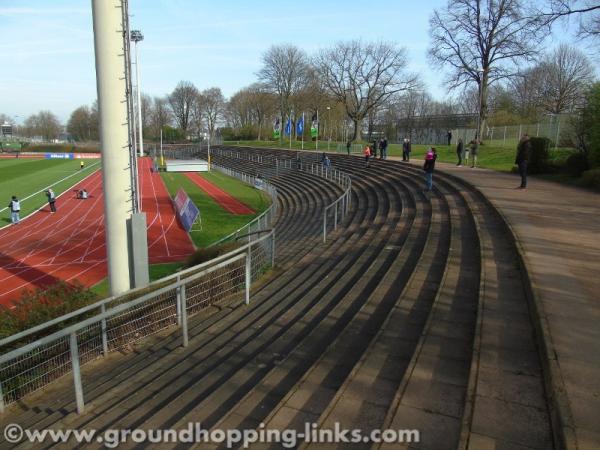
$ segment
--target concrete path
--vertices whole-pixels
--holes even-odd
[[[520,182],[518,175],[438,163],[436,169],[461,178],[478,188],[497,208],[509,223],[519,241],[533,287],[534,312],[539,320],[538,337],[543,339],[543,366],[554,397],[555,419],[562,429],[567,448],[600,449],[600,194],[529,177],[527,190],[516,189]],[[423,164],[417,160],[413,164]]]

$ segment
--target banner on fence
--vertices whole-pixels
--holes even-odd
[[[74,154],[72,153],[46,153],[45,156],[46,159],[74,159]]]
[[[189,232],[194,224],[200,217],[200,212],[199,210],[184,190],[180,188],[177,193],[174,200],[175,209],[181,223],[185,230]]]

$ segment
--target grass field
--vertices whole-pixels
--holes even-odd
[[[0,208],[1,209],[8,205],[12,195],[16,195],[21,202],[21,219],[46,204],[47,199],[43,191],[52,184],[57,195],[69,189],[79,181],[100,168],[100,162],[95,160],[87,161],[85,169],[80,170],[79,166],[80,160],[66,160],[14,158],[16,159],[0,159]],[[10,222],[10,213],[7,209],[0,214],[0,227]]]
[[[224,209],[182,173],[161,173],[163,179],[171,196],[174,197],[179,187],[183,188],[199,209],[201,214],[201,227],[197,223],[192,229],[190,234],[195,245],[199,247],[205,247],[245,225],[265,210],[270,206],[270,199],[267,194],[235,179],[216,172],[200,173],[205,178],[257,212],[252,215],[232,215]]]
[[[513,168],[516,152],[516,148],[505,147],[499,144],[494,145],[485,143],[479,148],[478,165],[481,167],[508,172]],[[437,145],[436,147],[438,154],[438,161],[452,163],[457,163],[457,158],[455,150],[456,146]],[[239,145],[257,147],[265,147],[278,148],[278,142],[270,141],[233,141],[231,142],[225,142],[224,145]],[[565,160],[574,150],[559,148],[550,150],[550,156],[551,160]],[[412,144],[411,158],[422,159],[430,145],[426,145]],[[402,148],[401,144],[390,144],[388,147],[388,156],[402,157]],[[318,152],[326,151],[327,147],[327,142],[320,142]],[[305,143],[305,150],[314,151],[314,142]],[[292,149],[300,149],[302,143],[292,142]],[[330,146],[331,152],[335,152],[338,142],[332,142]],[[283,149],[289,149],[289,142],[280,147]],[[343,145],[343,153],[345,153],[345,145]]]
[[[183,265],[183,261],[174,263],[155,264],[149,266],[149,277],[151,282],[158,280],[174,273],[180,269]],[[109,297],[109,285],[108,278],[105,279],[93,286],[90,290],[97,294],[101,298],[105,298]]]

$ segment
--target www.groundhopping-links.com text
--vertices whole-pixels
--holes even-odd
[[[240,446],[248,448],[255,443],[270,443],[279,444],[285,448],[293,448],[302,443],[373,443],[417,443],[421,440],[419,430],[395,430],[391,429],[366,431],[359,429],[346,429],[336,422],[333,428],[320,428],[316,423],[306,423],[303,430],[287,429],[282,430],[268,429],[262,422],[257,429],[231,429],[227,430],[215,429],[211,430],[203,429],[200,423],[187,423],[185,428],[176,430],[172,429],[108,429],[103,431],[80,429],[82,430],[70,429],[59,430],[49,429],[26,429],[16,424],[9,424],[4,429],[4,439],[10,444],[25,443],[71,443],[75,444],[96,443],[102,444],[107,448],[114,448],[123,443],[187,443],[191,444],[200,443],[222,444],[229,448]]]

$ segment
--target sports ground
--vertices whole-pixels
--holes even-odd
[[[107,277],[105,232],[103,215],[104,201],[100,160],[89,161],[83,170],[77,160],[22,159],[12,158],[0,161],[0,171],[3,175],[0,185],[0,196],[8,203],[12,195],[16,195],[22,202],[21,221],[18,225],[10,225],[10,212],[5,209],[2,214],[2,226],[0,233],[0,304],[7,304],[19,298],[23,290],[47,286],[61,280],[72,282],[76,280],[86,286],[92,287]],[[175,193],[184,174],[161,174],[151,171],[151,159],[139,159],[139,178],[142,210],[147,215],[149,264],[158,264],[184,261],[195,249],[194,240],[198,246],[236,229],[240,223],[249,221],[256,215],[254,211],[227,193],[227,181],[224,176],[214,176],[217,182],[224,185],[224,190],[196,174],[189,176],[204,187],[185,186],[203,214],[220,209],[222,222],[235,213],[236,218],[226,225],[207,217],[192,230],[191,237],[180,225],[172,205],[171,196],[163,178],[170,179],[169,188]],[[56,214],[51,214],[43,191],[51,184],[58,196]],[[244,194],[254,196],[248,203],[253,204],[259,213],[268,203],[261,194],[253,193],[254,189],[247,187],[251,191]],[[85,188],[91,196],[87,200],[77,199],[76,192]],[[220,204],[224,197],[228,210]]]

